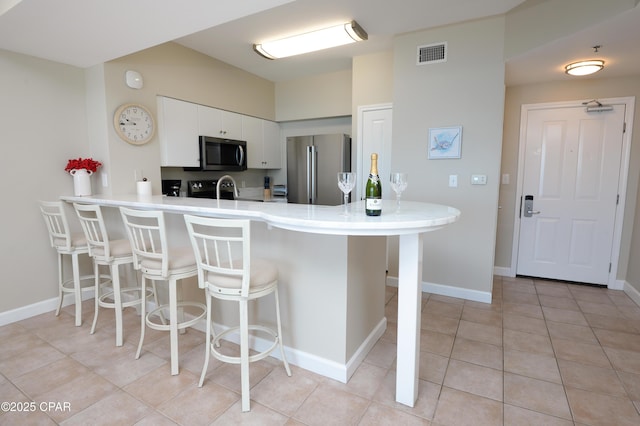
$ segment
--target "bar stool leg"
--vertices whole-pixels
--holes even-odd
[[[74,285],[75,305],[75,326],[82,326],[82,291],[80,278],[79,265],[79,254],[75,252],[72,255],[72,268]]]
[[[203,367],[200,379],[198,386],[202,387],[203,383],[208,367],[209,360],[211,355],[211,303],[212,303],[208,288],[205,288],[206,306],[206,329],[205,352],[205,358]]]
[[[282,333],[280,313],[278,291],[277,286],[274,291],[275,302],[276,308],[276,318],[277,322],[278,338],[282,360],[284,365],[287,376],[291,377],[291,371],[288,362],[286,358],[282,341]]]
[[[91,330],[90,329],[90,334],[94,334],[95,332],[99,311],[99,300],[101,296],[100,293],[100,284],[99,265],[94,261],[94,273],[95,281],[94,288],[95,286],[94,304],[95,308],[94,309],[94,317]]]
[[[141,294],[143,295],[143,299],[141,305],[141,331],[138,348],[136,354],[135,359],[139,359],[145,336],[146,322],[146,297],[144,296],[146,293],[146,280],[143,273],[141,280]],[[157,303],[157,297],[156,299],[156,305]]]
[[[178,285],[179,281],[180,280],[176,280],[176,300],[177,302],[183,300],[182,293],[182,285]],[[178,305],[177,310],[178,320],[178,324],[180,324],[184,322],[184,307]],[[186,332],[186,328],[181,328],[177,330],[179,334],[185,334]]]
[[[241,379],[242,411],[245,412],[250,411],[250,394],[249,371],[249,364],[248,313],[248,300],[242,300],[239,302],[240,324],[240,351]]]
[[[179,372],[178,351],[178,324],[177,293],[177,280],[173,279],[169,281],[169,288],[170,332],[171,367],[171,374],[176,376]]]
[[[62,264],[63,260],[61,252],[57,252],[58,260],[58,270],[59,292],[59,301],[57,309],[55,315],[59,316],[61,309],[63,303],[64,293],[62,289],[64,280],[63,275]]]
[[[119,272],[119,267],[116,263],[115,265],[111,265],[111,271],[113,287],[114,306],[116,323],[116,346],[123,346],[123,313],[121,295],[120,281]]]

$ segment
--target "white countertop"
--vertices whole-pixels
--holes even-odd
[[[70,202],[92,203],[113,207],[123,206],[133,208],[162,210],[166,212],[218,217],[245,218],[262,221],[274,227],[302,232],[341,235],[403,235],[431,231],[458,220],[461,213],[455,208],[436,204],[407,201],[403,200],[398,211],[395,201],[383,201],[382,215],[377,217],[365,216],[363,200],[349,204],[349,215],[344,215],[344,206],[325,206],[283,203],[269,203],[245,201],[217,200],[182,197],[167,197],[159,195],[148,197],[141,197],[133,194],[112,196],[102,195],[94,195],[86,197],[68,196],[61,196],[62,200]]]

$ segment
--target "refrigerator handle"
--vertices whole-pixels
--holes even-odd
[[[317,176],[317,166],[316,162],[317,158],[317,152],[315,146],[307,146],[307,193],[309,201],[309,204],[316,204],[317,200],[317,190],[316,186]]]

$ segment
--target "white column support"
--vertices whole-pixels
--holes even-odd
[[[409,234],[399,236],[398,306],[397,355],[396,384],[396,401],[414,408],[418,393],[420,342],[422,262],[423,251],[422,234]]]

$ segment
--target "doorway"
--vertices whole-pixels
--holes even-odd
[[[368,177],[370,165],[370,157],[371,153],[378,153],[378,165],[379,175],[383,182],[388,182],[390,172],[391,162],[392,120],[392,104],[383,104],[379,105],[364,106],[358,108],[358,130],[356,164],[356,171],[357,175],[355,197],[351,200],[361,200],[364,196],[364,190]],[[383,191],[383,198],[390,198],[388,191]]]
[[[618,288],[616,280],[621,235],[631,136],[630,128],[625,129],[625,123],[630,123],[633,116],[633,98],[599,99],[604,108],[587,108],[598,103],[585,104],[581,101],[557,103],[522,105],[516,211],[512,264],[513,274],[586,283],[606,285],[610,288]]]

